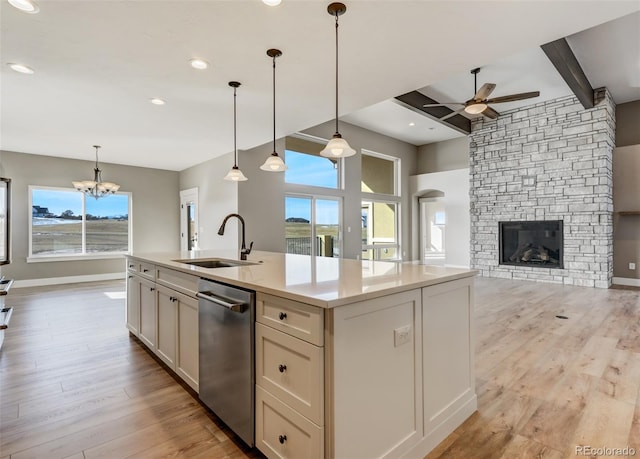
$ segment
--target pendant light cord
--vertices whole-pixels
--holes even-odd
[[[234,167],[238,168],[237,167],[237,155],[236,136],[236,100],[237,94],[236,96],[237,89],[238,88],[234,87]]]
[[[339,82],[338,75],[338,31],[339,24],[338,20],[339,16],[338,12],[336,12],[335,17],[335,56],[336,68],[335,85],[336,89],[335,100],[335,122],[336,126],[335,130],[335,134],[339,136],[338,121],[338,86]]]
[[[275,94],[276,88],[276,84],[275,80],[276,76],[276,54],[273,57],[273,92],[272,90],[273,96],[273,153],[276,153],[276,98]]]

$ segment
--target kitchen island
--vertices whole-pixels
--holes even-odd
[[[147,254],[134,254],[127,258],[127,327],[193,389],[198,391],[198,304],[195,298],[200,277],[255,291],[255,444],[267,457],[360,458],[389,457],[423,457],[476,410],[473,338],[473,271],[408,263],[375,262],[253,251],[245,263],[237,260],[237,252],[201,251]],[[187,263],[204,259],[222,259],[232,266],[208,268]]]

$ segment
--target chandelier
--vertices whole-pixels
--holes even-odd
[[[98,164],[98,150],[102,147],[98,145],[93,146],[96,150],[96,161],[94,171],[94,179],[92,180],[74,181],[72,182],[75,189],[84,193],[88,196],[90,196],[96,199],[107,196],[111,194],[115,194],[121,186],[111,182],[102,182],[101,171]]]

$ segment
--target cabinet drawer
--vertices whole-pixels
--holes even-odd
[[[256,391],[256,447],[269,458],[290,458],[295,459],[306,458],[315,459],[324,457],[323,429],[310,421],[277,399],[265,390],[257,386]]]
[[[139,274],[144,277],[151,280],[155,280],[155,265],[144,262],[140,262],[139,265]]]
[[[127,258],[126,261],[126,266],[128,271],[133,273],[137,273],[139,272],[140,264],[138,260],[131,258]]]
[[[323,425],[323,408],[324,404],[323,389],[323,348],[306,342],[258,323],[256,327],[256,384],[267,390],[279,399],[297,411],[317,424]]]
[[[168,287],[172,288],[185,294],[194,297],[196,295],[199,278],[198,276],[188,274],[175,270],[163,267],[158,267],[156,272],[157,278],[157,282]]]
[[[301,339],[319,346],[323,346],[323,309],[309,305],[278,297],[265,294],[258,293],[256,304],[256,321],[272,327]]]

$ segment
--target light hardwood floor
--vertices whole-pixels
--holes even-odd
[[[109,282],[11,290],[6,302],[16,308],[0,356],[0,458],[180,457],[197,458],[227,458],[262,457],[256,450],[248,450],[157,363],[135,339],[130,338],[124,326],[124,282]],[[476,361],[479,410],[432,452],[427,458],[561,458],[577,456],[576,446],[635,448],[640,458],[640,290],[605,290],[480,278],[476,279]]]

